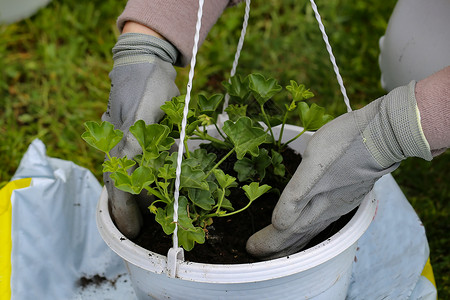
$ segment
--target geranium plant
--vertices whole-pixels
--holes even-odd
[[[270,185],[261,183],[267,171],[281,177],[286,176],[282,153],[286,146],[307,130],[316,130],[333,118],[315,103],[310,106],[303,101],[314,96],[309,90],[293,81],[286,88],[290,96],[290,104],[285,105],[283,115],[273,116],[266,113],[265,104],[283,89],[274,78],[267,79],[261,74],[252,74],[245,77],[235,76],[223,85],[230,96],[230,104],[225,110],[229,118],[219,129],[218,120],[218,111],[223,104],[224,94],[217,94],[210,96],[198,95],[196,106],[189,110],[187,121],[186,136],[183,142],[186,149],[181,167],[180,190],[178,218],[178,236],[180,245],[187,251],[191,250],[196,243],[204,243],[208,225],[213,223],[214,218],[229,216],[243,211],[262,195],[272,189]],[[173,215],[174,189],[177,158],[177,152],[171,152],[172,147],[179,138],[184,108],[184,95],[168,100],[161,108],[165,113],[164,119],[158,124],[146,124],[140,119],[129,129],[141,146],[142,154],[132,158],[111,156],[110,151],[123,138],[123,132],[116,130],[111,123],[85,122],[86,132],[81,136],[87,143],[106,154],[107,158],[103,164],[103,172],[109,172],[117,188],[132,194],[138,194],[145,190],[155,199],[149,208],[166,234],[171,235],[174,231]],[[290,114],[297,112],[304,128],[296,137],[284,143],[281,142],[285,125]],[[233,201],[229,197],[231,189],[242,189],[248,200],[247,205],[243,207],[233,207]],[[190,149],[188,140],[199,140],[225,152],[221,157],[203,147]],[[234,170],[238,176],[232,176],[220,168],[222,164],[229,156],[235,156]],[[252,104],[258,108],[256,115],[250,117],[246,109]],[[275,126],[281,126],[280,134],[276,137],[271,129]],[[217,131],[218,137],[211,136],[208,131],[213,125]]]

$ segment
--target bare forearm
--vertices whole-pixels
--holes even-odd
[[[149,35],[157,37],[161,39],[165,39],[164,37],[157,32],[150,28],[146,26],[140,24],[133,21],[127,21],[124,25],[122,31],[122,33],[140,33]]]
[[[434,154],[438,154],[450,147],[450,65],[440,71],[418,82],[417,82],[415,91],[417,104],[420,112],[422,129],[433,153]]]

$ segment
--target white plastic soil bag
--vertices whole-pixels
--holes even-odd
[[[362,299],[390,299],[433,300],[437,298],[437,293],[428,259],[429,255],[429,249],[424,226],[402,192],[392,176],[388,174],[379,179],[374,187],[375,196],[379,201],[378,209],[373,222],[359,241],[354,263],[351,282],[347,299],[357,300]]]
[[[126,271],[120,259],[108,248],[99,235],[95,223],[95,209],[101,190],[101,186],[91,172],[71,162],[47,157],[44,144],[39,140],[34,140],[25,154],[13,179],[31,178],[31,186],[13,191],[11,199],[12,212],[11,217],[11,238],[12,242],[11,259],[11,299],[100,299],[83,295],[88,292],[91,278],[97,279],[95,288],[100,290],[99,285],[103,281],[114,296],[108,299],[119,299],[121,290],[130,296],[131,288],[117,290],[122,281],[126,281]]]

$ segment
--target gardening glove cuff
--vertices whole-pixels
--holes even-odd
[[[163,103],[180,94],[175,83],[176,72],[173,65],[177,59],[178,51],[167,41],[148,35],[135,33],[127,33],[121,35],[113,49],[114,68],[109,74],[111,81],[111,90],[107,109],[102,117],[102,121],[108,121],[113,124],[115,128],[123,131],[124,137],[110,152],[111,156],[120,157],[126,156],[131,159],[138,154],[142,154],[142,150],[138,142],[128,130],[137,120],[142,120],[149,124],[158,122],[163,117],[163,111],[159,108]],[[141,210],[140,206],[144,207],[148,201],[141,205],[137,201],[138,197],[122,191],[115,188],[109,173],[105,172],[103,177],[108,193],[112,216],[119,230],[128,238],[132,238],[138,235],[142,222]]]
[[[151,61],[155,56],[162,60],[174,65],[178,56],[178,52],[172,44],[162,39],[149,35],[137,33],[125,33],[120,35],[117,42],[112,50],[114,63],[114,67],[120,65]]]
[[[396,88],[387,95],[375,101],[364,108],[365,114],[356,113],[355,116],[365,144],[370,153],[382,168],[386,168],[408,157],[418,157],[428,160],[432,159],[430,147],[421,128],[420,115],[415,97],[415,86],[416,82],[412,81],[409,85]],[[367,122],[367,118],[374,118],[366,127]]]

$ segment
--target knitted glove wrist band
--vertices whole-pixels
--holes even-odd
[[[162,39],[149,35],[138,33],[126,33],[121,35],[120,35],[116,44],[112,49],[114,62],[114,66],[130,64],[149,61],[153,61],[155,57],[157,57],[169,63],[173,64],[177,61],[178,52],[172,44]]]
[[[365,144],[369,151],[381,167],[386,168],[397,162],[399,162],[407,157],[419,157],[428,160],[432,159],[430,148],[422,130],[420,120],[420,116],[415,97],[414,91],[416,82],[412,81],[409,85],[400,87],[395,89],[385,96],[377,100],[375,105],[372,109],[376,108],[378,112],[374,118],[362,132]]]

